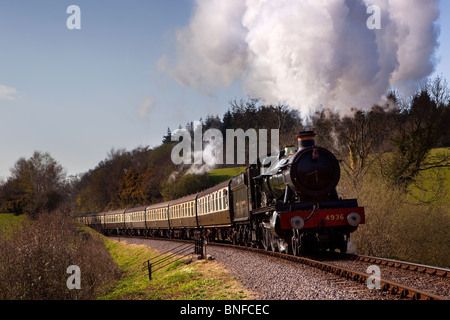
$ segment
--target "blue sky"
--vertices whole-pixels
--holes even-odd
[[[130,150],[139,146],[158,146],[168,126],[173,129],[211,113],[222,116],[229,106],[228,100],[244,97],[239,81],[227,88],[206,94],[180,84],[157,67],[162,55],[174,55],[176,31],[188,25],[194,6],[194,0],[166,0],[162,1],[120,0],[97,1],[87,0],[42,0],[38,1],[2,0],[0,4],[0,137],[0,177],[9,177],[9,170],[20,157],[30,157],[35,150],[48,152],[72,174],[84,172],[95,167],[106,155],[111,148],[124,148]],[[449,42],[443,39],[449,39],[450,1],[441,0],[441,46],[437,54],[440,60],[436,73],[442,73],[450,82]],[[81,9],[81,30],[67,30],[67,6],[77,4]]]

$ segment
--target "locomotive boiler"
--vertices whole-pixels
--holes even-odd
[[[262,186],[262,190],[268,202],[275,202],[279,201],[288,202],[297,200],[302,202],[313,201],[326,201],[332,199],[337,200],[336,187],[340,178],[340,166],[338,161],[334,155],[326,149],[315,145],[314,132],[309,131],[301,133],[298,137],[298,147],[297,151],[292,147],[288,147],[281,151],[277,158],[267,158],[263,163],[261,172]],[[271,164],[267,169],[267,163]]]

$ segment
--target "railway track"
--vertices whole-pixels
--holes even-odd
[[[283,253],[262,250],[262,249],[225,244],[215,243],[208,243],[208,245],[219,246],[223,246],[255,252],[307,265],[338,276],[360,283],[366,283],[372,275],[367,273],[344,267],[337,264],[307,257],[298,256],[294,256]],[[449,300],[442,296],[421,290],[416,288],[392,281],[380,277],[380,290],[402,299],[421,300]],[[450,270],[430,266],[418,265],[411,263],[379,258],[346,254],[345,256],[353,260],[373,263],[420,272],[426,272],[427,274],[440,276],[444,278],[449,274]]]
[[[450,269],[443,268],[413,263],[395,260],[375,257],[360,255],[353,255],[355,259],[361,261],[379,265],[386,266],[399,269],[409,270],[424,274],[434,275],[445,278],[446,277],[450,277]]]
[[[443,296],[415,287],[414,284],[405,284],[387,279],[382,275],[377,279],[374,275],[366,272],[367,264],[376,265],[383,267],[388,267],[397,272],[403,270],[416,273],[420,279],[420,275],[425,275],[441,279],[445,282],[442,286],[446,283],[450,286],[450,270],[436,267],[421,265],[393,260],[374,257],[362,256],[348,254],[344,255],[321,255],[312,257],[296,256],[251,247],[234,245],[226,243],[208,242],[207,246],[222,247],[249,251],[259,254],[286,260],[308,266],[336,276],[342,277],[344,281],[352,281],[363,285],[367,284],[370,277],[370,282],[377,280],[380,282],[373,282],[374,285],[379,285],[379,292],[386,293],[394,299],[425,300],[448,300],[449,296]],[[153,240],[192,242],[192,240],[169,239],[147,238]],[[349,261],[356,264],[364,264],[358,266],[349,268],[347,262]]]

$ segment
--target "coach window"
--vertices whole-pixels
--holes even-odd
[[[215,192],[215,210],[218,211],[219,209],[219,196],[218,192]]]
[[[224,209],[227,209],[227,194],[228,193],[224,192],[223,201],[223,205]]]

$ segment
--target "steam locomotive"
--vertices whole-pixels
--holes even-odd
[[[279,251],[296,255],[310,251],[325,250],[346,252],[350,234],[365,222],[364,208],[359,207],[356,199],[343,200],[338,197],[336,187],[340,179],[340,163],[330,151],[315,144],[315,132],[307,131],[298,135],[298,148],[288,147],[279,152],[278,156],[266,158],[263,162],[251,165],[241,174],[204,191],[171,201],[142,207],[89,214],[75,216],[78,220],[106,235],[131,235],[188,239],[200,234],[210,241],[228,241],[241,245],[262,247],[267,250]]]

